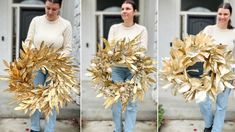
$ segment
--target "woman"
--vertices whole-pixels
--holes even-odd
[[[64,49],[61,54],[66,55],[70,55],[71,50],[72,32],[72,28],[70,22],[62,18],[59,14],[59,13],[61,6],[62,0],[46,0],[45,3],[45,14],[41,16],[34,17],[32,21],[31,21],[26,40],[26,44],[27,44],[32,41],[33,47],[39,48],[42,41],[44,41],[46,45],[47,44],[51,45],[52,43],[54,48],[59,48],[63,46],[64,46]],[[40,130],[40,119],[41,113],[37,109],[34,114],[31,117],[31,132],[39,132]],[[47,121],[45,123],[45,132],[54,132],[54,129],[56,121],[56,113],[55,108]],[[46,79],[48,75],[49,74],[43,74],[42,71],[37,71],[37,74],[34,80],[34,84],[35,86],[40,85],[38,84],[44,85]]]
[[[130,40],[135,38],[136,36],[140,34],[141,35],[140,44],[146,48],[147,48],[147,31],[145,27],[140,25],[135,22],[135,18],[134,18],[137,11],[135,3],[131,0],[125,0],[121,7],[121,15],[123,22],[121,23],[112,25],[109,32],[108,39],[111,43],[112,40],[121,40],[125,38]],[[135,126],[136,117],[137,111],[137,106],[136,102],[132,101],[130,101],[127,106],[125,113],[125,129],[124,127],[125,132],[132,132]],[[126,65],[115,64],[112,68],[112,80],[115,82],[126,82],[124,81],[129,80],[132,78],[132,74]],[[117,103],[113,104],[112,109],[113,120],[115,124],[115,132],[121,132],[123,128],[122,127],[122,108],[120,100]]]
[[[232,8],[230,4],[228,3],[224,3],[219,6],[217,13],[217,21],[215,25],[210,25],[206,27],[203,31],[203,33],[207,34],[212,36],[216,43],[220,44],[218,43],[226,44],[229,50],[233,51],[234,49],[235,31],[232,26],[231,23]],[[223,91],[224,92],[219,93],[216,100],[216,110],[214,114],[212,112],[211,107],[211,103],[209,98],[207,95],[207,99],[203,102],[199,103],[201,113],[202,113],[204,119],[205,125],[205,127],[204,132],[221,132],[223,127],[225,116],[225,111],[226,113],[228,99],[231,89],[227,88]],[[233,80],[233,84],[234,86],[234,82]]]

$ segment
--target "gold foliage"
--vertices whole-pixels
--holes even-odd
[[[155,79],[153,79],[149,74],[156,72],[156,68],[154,66],[155,63],[152,58],[145,55],[145,49],[139,45],[140,35],[138,35],[132,40],[126,40],[126,39],[110,42],[105,39],[103,39],[104,44],[106,48],[99,47],[99,51],[97,52],[95,57],[92,59],[90,68],[88,70],[88,75],[92,77],[92,80],[96,88],[98,93],[97,97],[101,97],[103,96],[106,100],[104,103],[105,108],[107,108],[120,99],[122,106],[122,111],[125,111],[128,101],[137,100],[135,99],[143,100],[144,95],[151,83],[155,83]],[[128,81],[124,82],[120,82],[114,83],[111,77],[112,72],[112,68],[111,68],[113,64],[124,64],[129,68],[133,75],[132,79]]]
[[[9,85],[7,91],[14,93],[14,102],[18,102],[18,106],[14,110],[22,110],[26,112],[24,113],[30,112],[31,116],[35,111],[37,109],[43,113],[48,118],[54,108],[55,108],[59,114],[59,111],[64,105],[73,100],[70,96],[71,92],[75,92],[75,93],[79,94],[79,84],[75,73],[78,72],[78,67],[72,64],[72,58],[65,56],[60,52],[63,50],[63,47],[56,49],[52,47],[52,45],[48,46],[42,42],[40,48],[32,48],[32,43],[28,47],[23,44],[23,48],[20,52],[20,58],[13,62],[7,63],[5,60],[4,63],[8,69],[7,69],[9,76]],[[40,69],[44,73],[48,72],[48,77],[46,80],[45,85],[34,86],[33,81],[36,74]]]
[[[182,93],[186,100],[189,101],[195,99],[198,103],[206,98],[206,93],[208,93],[210,97],[214,100],[216,99],[218,93],[222,92],[226,88],[235,88],[229,82],[235,78],[234,72],[233,74],[232,70],[230,65],[235,63],[232,56],[232,51],[228,51],[225,45],[219,44],[221,45],[216,45],[212,37],[202,33],[200,33],[195,36],[191,35],[184,38],[183,40],[177,39],[173,41],[173,45],[170,51],[170,58],[162,60],[163,67],[160,73],[160,78],[167,84],[162,87],[165,88],[171,88],[174,94],[178,93]],[[196,63],[197,62],[204,62],[203,67],[203,75],[201,75],[201,78],[193,78],[188,75],[187,70],[188,67]]]

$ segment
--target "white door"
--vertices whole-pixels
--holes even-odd
[[[9,25],[10,27],[9,21],[9,17],[11,17],[9,11],[9,9],[8,0],[0,0],[0,10],[1,8],[0,15],[0,75],[5,75],[8,73],[3,70],[6,68],[4,64],[3,65],[3,60],[6,60],[7,62],[11,61],[11,44],[9,36],[10,31]]]
[[[87,69],[90,65],[90,62],[96,53],[96,35],[95,16],[95,11],[96,7],[95,6],[96,2],[93,0],[82,0],[81,3],[82,12],[81,15],[82,19],[81,24],[81,53],[82,51],[81,58],[81,68],[80,66],[81,72],[81,80],[89,80],[89,79],[85,74],[87,73]]]

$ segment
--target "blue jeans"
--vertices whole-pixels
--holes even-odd
[[[227,88],[224,91],[224,92],[218,94],[216,101],[216,109],[214,115],[212,112],[211,106],[211,102],[209,96],[207,96],[206,100],[203,102],[199,103],[201,113],[202,113],[205,124],[205,127],[208,128],[212,127],[212,131],[210,132],[221,132],[223,127],[225,116],[226,110],[227,108],[228,98],[231,91],[231,89]]]
[[[135,126],[137,111],[137,106],[136,102],[130,101],[129,100],[127,107],[126,106],[125,117],[125,129],[124,127],[125,132],[133,132]],[[112,80],[115,82],[126,82],[124,81],[129,80],[132,78],[132,74],[128,68],[124,67],[113,67],[112,70]],[[115,124],[115,132],[121,132],[122,130],[122,107],[121,102],[119,99],[118,102],[112,105],[112,110],[113,120]]]
[[[56,123],[56,111],[55,108],[52,112],[52,115],[50,115],[48,120],[46,120],[45,125],[45,131],[43,132],[54,132],[54,128]],[[36,110],[32,116],[31,117],[31,130],[38,131],[40,131],[40,120],[41,112],[38,111],[40,110]],[[38,84],[44,85],[47,77],[48,77],[48,74],[43,74],[41,70],[39,70],[36,75],[34,80],[34,84],[35,86],[40,85]]]

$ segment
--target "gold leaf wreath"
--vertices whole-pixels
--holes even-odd
[[[233,56],[232,55],[232,51],[227,50],[226,46],[221,44],[217,46],[211,36],[199,32],[196,36],[192,35],[185,37],[183,40],[177,39],[173,41],[173,45],[170,51],[170,58],[163,60],[163,67],[160,73],[160,77],[163,81],[167,83],[163,88],[172,88],[174,96],[177,92],[183,94],[184,98],[188,101],[195,99],[197,103],[204,100],[208,94],[211,99],[216,100],[217,94],[221,92],[226,88],[235,88],[230,83],[235,77],[230,64],[234,64]],[[197,62],[204,62],[203,67],[203,75],[199,78],[194,78],[189,76],[187,72],[187,68]]]
[[[109,107],[120,99],[122,106],[122,111],[124,112],[129,101],[138,99],[143,101],[144,95],[148,88],[151,83],[155,83],[155,79],[154,79],[149,75],[157,70],[154,66],[155,63],[153,59],[145,55],[145,48],[139,46],[140,35],[138,35],[132,40],[126,40],[126,39],[115,41],[109,42],[105,39],[103,39],[104,45],[105,43],[105,48],[99,47],[99,51],[95,54],[97,55],[92,59],[91,67],[87,70],[89,71],[88,75],[92,77],[92,80],[96,88],[98,93],[97,97],[102,97],[102,96],[106,99],[104,103],[105,108]],[[111,78],[112,70],[111,68],[114,64],[123,64],[127,66],[131,71],[133,76],[131,80],[124,82],[120,82],[114,83]]]
[[[25,113],[30,112],[30,117],[37,109],[43,113],[47,119],[54,109],[59,113],[59,109],[63,107],[68,102],[73,101],[70,95],[72,91],[79,94],[79,84],[75,73],[78,72],[78,67],[72,64],[72,58],[65,56],[60,52],[63,50],[63,47],[56,49],[52,47],[53,45],[48,46],[42,42],[40,48],[32,48],[32,44],[26,47],[23,42],[23,48],[20,52],[20,58],[13,62],[9,63],[5,61],[4,62],[8,69],[7,69],[9,76],[9,85],[7,91],[14,93],[14,102],[18,102],[18,107],[15,108],[15,110],[24,110]],[[44,73],[48,72],[49,77],[46,79],[45,85],[34,86],[33,81],[38,70],[40,70]]]

